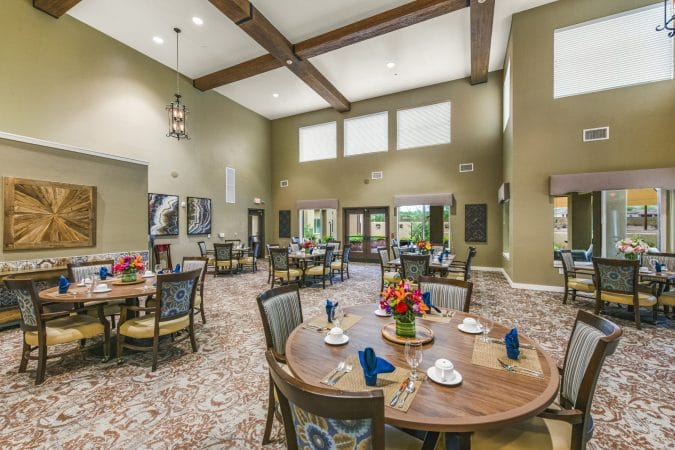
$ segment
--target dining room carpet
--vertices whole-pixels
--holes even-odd
[[[188,341],[162,350],[157,372],[150,372],[150,354],[135,353],[126,356],[123,365],[112,361],[102,364],[94,354],[70,356],[49,362],[45,384],[34,386],[35,363],[31,361],[27,374],[17,374],[22,336],[17,328],[0,332],[0,448],[98,449],[259,448],[265,423],[268,387],[263,332],[255,297],[268,286],[266,267],[261,263],[259,272],[214,278],[207,275],[205,301],[207,324],[197,323],[198,353],[191,353]],[[656,325],[645,324],[639,332],[629,319],[614,318],[625,330],[616,353],[607,359],[599,380],[593,408],[595,432],[588,449],[671,449],[675,441],[675,330],[673,322],[661,316]],[[577,309],[591,309],[590,301],[580,300],[562,306],[560,293],[512,289],[501,273],[473,271],[475,285],[471,311],[479,314],[486,311],[503,324],[517,322],[520,330],[537,341],[556,358],[562,358]],[[379,289],[379,266],[352,263],[350,279],[326,288],[307,288],[300,290],[304,317],[309,318],[322,313],[326,297],[346,305],[376,302]],[[283,448],[283,432],[276,423],[272,435],[278,440],[266,448]]]

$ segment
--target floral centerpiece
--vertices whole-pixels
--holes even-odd
[[[423,301],[421,292],[417,289],[411,291],[409,282],[403,281],[398,284],[392,284],[385,288],[381,295],[380,307],[393,315],[396,322],[396,335],[404,337],[416,337],[415,320],[415,315],[428,310],[428,308]]]
[[[136,276],[138,271],[143,271],[145,267],[141,255],[123,255],[113,267],[114,272],[121,273],[121,282],[129,282],[136,281]]]
[[[623,239],[617,242],[616,248],[619,252],[623,254],[624,258],[628,260],[634,260],[638,259],[639,255],[643,254],[649,250],[649,246],[644,240],[639,237],[635,237],[634,239],[628,238]]]
[[[421,240],[417,242],[417,246],[421,253],[423,254],[427,254],[432,248],[432,247],[431,243],[425,240]]]
[[[305,241],[303,244],[303,248],[304,248],[306,253],[311,253],[312,247],[313,249],[314,243],[311,241]]]

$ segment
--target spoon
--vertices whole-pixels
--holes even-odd
[[[398,408],[403,408],[404,405],[410,393],[414,392],[415,388],[414,383],[411,379],[406,387],[406,391],[405,394],[401,399],[398,404]]]

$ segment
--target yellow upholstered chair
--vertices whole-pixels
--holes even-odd
[[[560,370],[561,378],[559,397],[560,402],[547,409],[536,418],[499,430],[488,430],[474,433],[471,439],[471,448],[475,450],[499,449],[506,450],[545,450],[549,449],[562,450],[584,450],[593,433],[593,422],[590,410],[599,374],[606,357],[614,353],[622,333],[621,328],[608,320],[579,309],[568,345],[564,363]]]
[[[675,308],[675,291],[668,291],[662,293],[659,298],[659,303],[665,307],[671,307]]]
[[[103,347],[105,359],[109,357],[110,341],[110,324],[105,320],[102,304],[97,305],[98,317],[94,318],[86,314],[81,314],[84,310],[45,312],[41,301],[38,296],[40,288],[38,283],[30,279],[8,279],[4,281],[7,288],[14,296],[19,307],[21,319],[20,323],[23,336],[23,346],[19,372],[26,372],[28,360],[37,360],[38,364],[35,384],[41,384],[45,377],[47,359],[56,358],[84,349],[86,339],[103,335]],[[48,355],[48,347],[69,343],[79,343],[78,347],[56,354]],[[35,349],[39,352],[37,356],[30,356]]]
[[[214,270],[215,266],[215,259],[213,256],[213,251],[209,252],[207,249],[206,243],[204,241],[201,241],[197,242],[200,252],[201,257],[207,257],[208,260],[207,265],[207,271],[210,269]]]
[[[564,291],[563,304],[566,304],[569,292],[572,294],[572,301],[574,301],[577,295],[584,297],[591,298],[595,297],[594,290],[595,292],[594,280],[590,277],[592,273],[576,268],[571,250],[560,250],[564,279]],[[586,275],[586,277],[580,276],[581,275]]]
[[[272,287],[274,287],[275,281],[279,280],[279,282],[283,284],[294,280],[299,282],[303,276],[303,271],[298,268],[291,268],[289,262],[288,250],[285,248],[270,248],[269,251],[272,264]]]
[[[390,263],[388,250],[386,247],[378,248],[378,254],[380,258],[381,268],[381,291],[384,290],[384,286],[393,283],[397,283],[401,281],[401,277],[399,272],[395,270],[395,266]]]
[[[344,274],[346,273],[348,278],[350,277],[349,272],[349,258],[351,250],[351,244],[347,244],[344,249],[341,259],[334,261],[331,265],[331,269],[334,274],[338,272],[340,273],[341,281],[344,281]]]
[[[467,257],[466,261],[454,261],[451,263],[447,273],[446,278],[464,281],[468,281],[471,277],[471,267],[473,258],[477,255],[477,249],[471,245],[468,250]]]
[[[307,277],[320,278],[322,281],[322,286],[325,290],[326,279],[330,280],[330,284],[333,285],[333,273],[332,268],[334,249],[331,247],[327,247],[323,256],[324,256],[322,264],[318,264],[308,268],[304,272],[304,278],[306,281]]]
[[[215,275],[227,273],[234,273],[238,267],[238,261],[233,258],[233,243],[214,243]]]
[[[257,262],[259,255],[260,244],[254,241],[252,250],[247,253],[249,254],[243,255],[239,258],[238,263],[242,270],[246,267],[250,267],[253,273],[257,270]]]
[[[158,357],[160,336],[171,335],[182,330],[188,330],[187,336],[172,342],[179,342],[189,337],[193,352],[197,352],[197,345],[194,332],[194,321],[193,316],[194,300],[201,274],[200,270],[162,275],[157,275],[157,300],[152,307],[122,306],[122,311],[118,328],[117,343],[117,354],[118,362],[122,363],[122,356],[123,348],[153,352],[152,371],[156,370]],[[152,339],[152,347],[147,347],[124,342],[126,337],[137,339]],[[138,317],[128,318],[129,312],[137,312],[145,311],[145,315]]]
[[[640,307],[652,308],[654,321],[656,320],[657,310],[657,298],[652,294],[638,291],[639,269],[639,262],[635,260],[609,259],[593,257],[593,262],[595,273],[595,279],[596,289],[595,293],[596,301],[595,311],[598,315],[603,308],[605,302],[621,304],[634,307],[634,316],[637,329],[641,329]]]

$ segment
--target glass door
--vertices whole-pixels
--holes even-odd
[[[389,222],[388,208],[384,207],[374,207],[372,208],[344,208],[344,244],[351,243],[351,250],[350,259],[357,261],[375,262],[379,261],[378,247],[387,247],[387,237],[389,234],[388,226]]]

